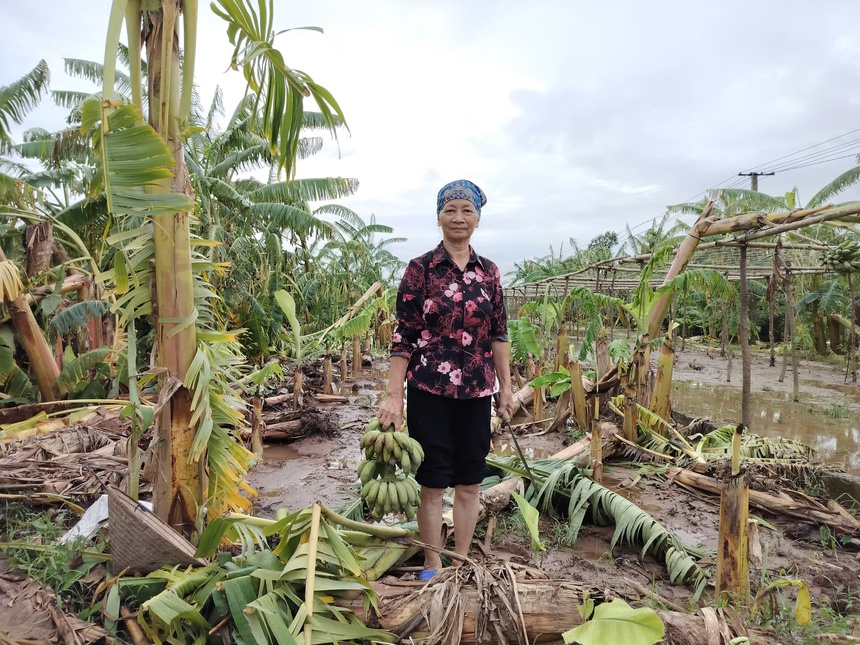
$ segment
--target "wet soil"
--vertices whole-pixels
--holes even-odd
[[[334,508],[358,497],[355,469],[362,456],[357,445],[365,425],[376,413],[384,387],[385,361],[376,361],[360,378],[342,383],[340,393],[348,396],[348,403],[313,404],[331,413],[339,430],[331,436],[312,436],[288,445],[267,445],[262,462],[250,473],[250,483],[259,493],[254,512],[271,517],[278,508],[299,509],[319,500]],[[753,373],[755,432],[799,439],[820,450],[822,459],[857,472],[860,461],[860,387],[845,383],[840,368],[803,359],[799,370],[801,403],[791,402],[791,367],[783,384],[778,382],[779,368],[769,368],[766,350],[754,352]],[[860,596],[860,558],[855,550],[841,547],[820,527],[750,509],[775,529],[759,529],[762,559],[758,569],[750,567],[754,593],[760,581],[785,577],[802,579],[809,587],[817,611],[829,606],[842,611]],[[636,601],[639,597],[624,580],[631,580],[686,608],[693,592],[689,587],[670,585],[664,564],[647,555],[643,560],[635,546],[619,545],[610,550],[614,528],[585,524],[573,547],[560,546],[561,524],[542,517],[541,535],[550,545],[539,564],[553,579],[572,579]],[[635,502],[688,545],[714,553],[717,547],[719,498],[674,484],[661,475],[637,477],[636,466],[609,465],[606,470],[604,485]],[[673,405],[693,415],[737,422],[740,416],[740,359],[734,358],[732,383],[726,383],[726,362],[715,348],[690,343],[676,357]],[[533,564],[527,530],[508,516],[499,517],[489,545],[492,556]],[[522,429],[519,442],[531,457],[549,456],[571,442],[569,431],[537,435],[543,428],[533,425]],[[829,418],[822,410],[834,404],[844,406],[845,417]],[[712,555],[700,563],[713,574],[716,559]],[[497,451],[511,450],[504,438],[496,437]],[[478,527],[477,538],[483,540],[484,523]]]

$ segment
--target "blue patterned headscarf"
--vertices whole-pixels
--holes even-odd
[[[471,201],[475,206],[480,219],[481,208],[487,203],[487,198],[481,189],[475,184],[468,180],[463,179],[451,182],[442,187],[437,196],[437,216],[440,214],[445,204],[449,201],[455,199],[466,199]]]

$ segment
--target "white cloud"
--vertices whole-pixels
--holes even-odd
[[[622,231],[661,214],[666,204],[681,202],[741,171],[860,126],[856,117],[860,100],[860,39],[854,30],[856,7],[846,0],[835,0],[824,7],[796,1],[693,3],[668,0],[587,3],[558,0],[441,2],[299,0],[276,4],[276,27],[320,25],[326,34],[296,31],[278,37],[288,64],[308,72],[333,93],[343,108],[352,132],[340,138],[341,158],[331,140],[320,155],[299,164],[298,176],[346,176],[360,179],[359,193],[343,202],[367,218],[371,213],[410,240],[396,250],[404,259],[424,251],[438,241],[434,209],[436,189],[451,178],[468,177],[483,187],[490,199],[473,243],[508,271],[516,260],[546,253],[573,238],[582,244],[607,229]],[[0,85],[18,78],[44,56],[53,70],[53,88],[80,88],[87,85],[62,76],[62,56],[102,59],[109,0],[75,3],[53,0],[47,3],[3,3],[6,26],[0,48]],[[197,81],[206,102],[217,84],[223,86],[228,112],[244,91],[240,75],[226,71],[231,51],[222,22],[202,3]],[[762,178],[762,189],[778,195],[798,185],[805,198],[852,164],[851,158]],[[27,126],[61,127],[64,112],[45,103],[27,120]]]

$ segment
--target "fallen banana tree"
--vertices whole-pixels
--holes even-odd
[[[783,491],[781,497],[754,490],[749,490],[749,503],[771,514],[786,516],[809,523],[819,525],[823,524],[839,535],[848,535],[860,533],[860,523],[849,514],[841,512],[831,504],[831,508],[798,491]],[[669,468],[665,474],[669,480],[718,495],[723,487],[716,479],[692,471],[680,468]]]
[[[511,563],[494,563],[487,567],[468,563],[456,569],[445,569],[433,583],[417,588],[376,582],[372,585],[379,597],[378,612],[365,610],[357,599],[346,604],[367,622],[378,620],[382,628],[398,635],[400,641],[428,645],[447,645],[451,643],[528,643],[548,641],[558,642],[564,632],[583,624],[581,610],[588,602],[597,606],[609,600],[602,590],[589,588],[572,581],[550,580],[540,576],[541,572]],[[675,611],[656,611],[665,629],[665,642],[677,645],[692,645],[728,643],[733,638],[752,635],[739,618],[729,610],[705,608],[695,613]],[[768,644],[766,637],[754,641]]]

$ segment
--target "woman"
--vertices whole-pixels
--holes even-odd
[[[490,441],[491,399],[498,379],[499,395],[498,416],[509,419],[513,411],[506,320],[499,269],[493,262],[474,253],[469,241],[479,222],[486,197],[479,187],[467,180],[458,180],[445,185],[437,195],[437,222],[444,238],[436,248],[409,262],[399,288],[396,306],[397,323],[393,336],[387,397],[377,414],[384,427],[402,428],[404,404],[403,384],[406,379],[409,434],[421,444],[426,456],[415,477],[421,487],[421,504],[417,514],[421,540],[433,546],[442,547],[442,500],[446,488],[454,487],[455,553],[467,555],[479,513],[479,485],[483,477]],[[427,548],[420,580],[428,580],[442,565],[439,552]]]

